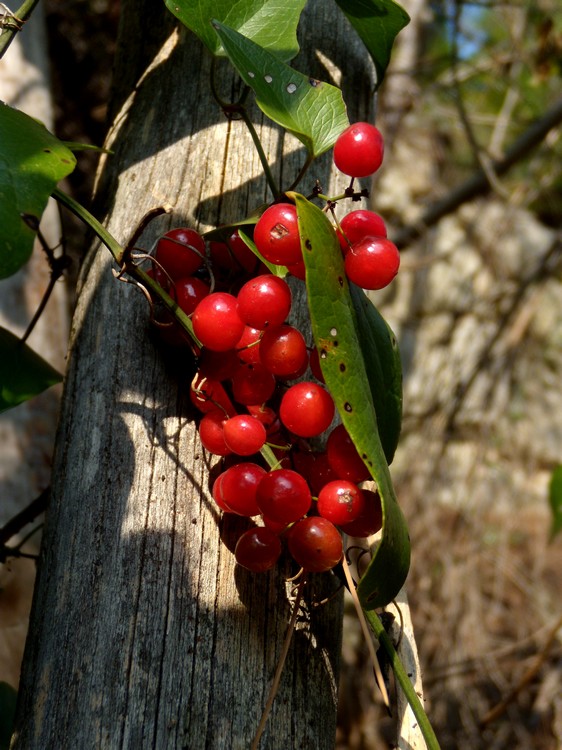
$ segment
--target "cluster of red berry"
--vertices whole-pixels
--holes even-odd
[[[284,279],[271,273],[234,231],[225,241],[208,243],[193,229],[182,228],[168,232],[157,242],[153,275],[191,318],[194,332],[202,346],[198,359],[198,371],[191,387],[191,400],[203,415],[198,428],[202,445],[212,453],[235,461],[218,476],[212,488],[213,499],[224,512],[261,518],[263,524],[242,533],[235,550],[236,562],[255,572],[273,568],[282,551],[282,538],[286,538],[290,554],[304,570],[319,572],[333,568],[343,557],[341,531],[353,536],[366,537],[380,529],[382,520],[379,494],[358,486],[370,476],[343,425],[338,425],[328,434],[324,450],[313,449],[308,441],[327,432],[333,422],[335,407],[331,396],[325,387],[316,347],[309,348],[301,331],[286,323],[291,309],[291,289]],[[398,271],[399,253],[387,237],[383,219],[369,210],[356,210],[347,214],[335,229],[341,247],[348,279],[366,289],[380,289],[392,281]],[[305,278],[296,207],[284,201],[267,208],[254,227],[253,242],[267,263],[288,267],[290,274]],[[341,135],[334,148],[334,164],[350,177],[364,177],[377,170],[382,160],[383,145],[379,130],[366,123],[356,123]],[[278,460],[273,469],[265,468],[260,452]],[[290,384],[310,371],[309,379]]]

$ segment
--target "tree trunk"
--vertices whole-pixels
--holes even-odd
[[[258,724],[285,636],[291,609],[283,573],[254,575],[235,567],[231,544],[245,523],[222,518],[209,496],[210,463],[199,443],[187,393],[193,370],[189,361],[169,361],[160,354],[149,333],[147,303],[134,287],[114,280],[108,252],[96,245],[85,262],[74,322],[54,469],[52,494],[23,669],[14,748],[40,750],[47,748],[248,748]],[[191,34],[177,30],[162,6],[124,1],[113,110],[116,116],[107,144],[115,154],[106,158],[97,191],[98,204],[107,210],[106,226],[123,243],[146,211],[165,202],[173,205],[173,217],[155,220],[140,242],[145,248],[171,225],[196,225],[202,230],[246,216],[253,207],[270,200],[252,142],[241,122],[227,122],[209,93],[210,57]],[[329,748],[334,744],[341,620],[341,599],[316,608],[309,604],[335,588],[330,575],[312,581],[261,747],[269,748]],[[338,59],[353,119],[368,119],[372,102],[372,73],[366,54],[332,8],[316,2],[305,20],[297,69],[328,81],[327,62]],[[277,178],[286,188],[305,158],[298,144],[271,126],[256,109],[253,118]],[[327,190],[336,190],[327,154],[311,171],[304,192],[318,176]],[[223,97],[236,99],[238,80],[223,60],[217,75]],[[323,55],[314,55],[319,39]]]

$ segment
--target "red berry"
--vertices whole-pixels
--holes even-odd
[[[203,348],[198,359],[199,371],[201,375],[210,379],[220,381],[225,380],[231,376],[233,371],[238,364],[238,360],[237,353],[233,350],[222,352],[218,352]]]
[[[249,462],[244,462],[232,466],[220,474],[214,482],[212,491],[213,497],[219,506],[224,509],[223,505],[231,512],[244,516],[257,516],[260,512],[256,500],[256,493],[258,484],[267,472],[262,466]]]
[[[238,564],[254,572],[263,572],[269,570],[274,567],[281,553],[281,543],[278,536],[274,532],[267,528],[263,527],[257,527],[244,532],[236,544],[235,553],[235,557]]]
[[[205,254],[205,243],[202,237],[195,230],[188,228],[178,228],[169,231],[162,236],[158,242],[155,252],[155,258],[174,281],[182,277],[190,276],[203,265]],[[155,277],[163,287],[167,289],[166,277],[159,268],[155,265]]]
[[[387,237],[387,233],[385,224],[382,218],[374,212],[368,210],[360,209],[351,212],[344,216],[340,223],[341,231],[337,231],[338,239],[343,253],[347,254],[351,246],[368,236],[377,237]]]
[[[304,516],[309,510],[312,500],[310,490],[304,478],[296,472],[290,469],[278,469],[265,475],[260,482],[257,489],[257,502],[262,514],[275,521],[291,523]]]
[[[382,528],[382,510],[380,497],[378,493],[370,490],[362,490],[364,498],[364,505],[363,509],[357,518],[350,523],[341,526],[341,530],[350,536],[354,536],[364,538],[376,533]]]
[[[312,490],[315,495],[319,495],[320,491],[327,483],[339,478],[331,466],[325,452],[320,452],[315,455],[315,459],[309,471],[308,480]]]
[[[182,310],[188,315],[192,314],[201,300],[210,294],[210,286],[198,278],[189,276],[178,279],[175,283],[175,299]]]
[[[230,449],[234,453],[241,456],[248,456],[258,452],[263,446],[266,440],[266,430],[263,424],[252,416],[240,414],[230,418],[224,424],[224,439],[226,444]]]
[[[225,242],[211,241],[209,244],[209,249],[212,267],[215,273],[221,274],[232,272],[238,273],[243,270],[249,273],[254,273],[260,262],[258,258],[242,239],[239,234],[237,229],[229,235]]]
[[[321,382],[325,384],[325,380],[321,369],[320,360],[320,356],[317,348],[315,346],[310,353],[309,362],[311,371],[314,377]]]
[[[298,521],[290,530],[288,534],[288,545],[290,553],[295,560],[304,570],[314,572],[323,572],[329,570],[339,563],[343,555],[343,546],[341,537],[336,527],[327,518],[311,516]]]
[[[311,437],[319,435],[327,429],[331,423],[335,412],[335,408],[333,400],[329,393],[319,384],[307,381],[303,381],[290,387],[283,396],[280,406],[279,413],[282,422],[288,430],[301,437]]]
[[[194,379],[190,391],[190,397],[192,402],[201,412],[206,413],[217,411],[232,416],[236,414],[236,410],[221,383],[217,380],[205,377],[199,372]]]
[[[260,362],[277,377],[290,379],[304,373],[308,364],[308,352],[303,335],[295,327],[286,324],[268,328],[263,335],[259,347]]]
[[[232,389],[234,398],[238,403],[246,406],[251,405],[258,405],[262,404],[270,399],[274,392],[276,387],[276,380],[274,375],[266,369],[263,364],[239,365],[232,376]]]
[[[206,414],[202,419],[199,425],[199,434],[201,442],[205,449],[214,454],[224,456],[229,455],[232,451],[226,444],[224,437],[224,423],[226,419],[225,415],[220,411],[213,411]]]
[[[344,426],[339,424],[333,429],[328,438],[326,445],[326,450],[329,462],[333,469],[339,477],[357,484],[370,478],[370,473],[366,465],[360,456]]]
[[[239,361],[248,364],[255,364],[260,362],[259,346],[258,344],[262,335],[262,331],[258,329],[246,325],[242,335],[236,345],[236,353]]]
[[[362,491],[356,484],[340,479],[326,483],[319,492],[317,507],[318,512],[322,517],[326,518],[336,525],[340,525],[353,522],[360,515],[365,505],[365,501]]]
[[[302,255],[296,210],[295,205],[283,203],[271,205],[262,215],[255,226],[253,239],[261,255],[269,262],[284,265],[295,264],[302,260]]]
[[[238,314],[236,297],[224,292],[216,292],[203,298],[193,313],[192,321],[195,334],[204,346],[214,351],[227,351],[234,348],[244,330],[244,324]]]
[[[349,126],[338,138],[334,146],[333,155],[335,165],[343,173],[355,178],[365,177],[374,173],[381,165],[384,153],[384,145],[381,133],[375,126],[365,122],[359,122]]]
[[[367,237],[353,245],[345,257],[345,271],[348,279],[364,289],[373,290],[381,289],[388,285],[395,277],[398,271],[400,263],[400,256],[397,247],[387,239],[379,237]]]
[[[292,298],[290,288],[285,280],[271,274],[265,274],[256,277],[245,283],[240,290],[237,297],[239,314],[246,324],[254,328],[263,329],[267,326],[281,325],[287,317],[290,311]]]

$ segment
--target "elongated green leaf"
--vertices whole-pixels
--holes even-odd
[[[166,6],[183,24],[197,35],[214,55],[224,55],[224,50],[211,25],[211,20],[216,19],[267,49],[280,59],[287,62],[294,58],[299,50],[296,34],[298,23],[307,0],[166,0]]]
[[[76,163],[74,155],[41,124],[27,115],[0,102],[0,131],[1,135],[0,178],[0,279],[10,276],[26,263],[31,254],[36,233],[30,224],[38,223],[46,205],[49,196],[58,182],[72,171]],[[22,215],[32,217],[28,223],[22,219]]]
[[[4,328],[0,328],[0,412],[15,406],[32,397],[62,380],[62,375],[52,367],[26,344],[21,342],[19,338]]]
[[[552,519],[550,537],[551,541],[562,529],[562,464],[555,468],[551,477],[549,488],[549,499],[552,515]]]
[[[292,69],[263,48],[222,24],[215,22],[214,26],[232,63],[246,84],[254,90],[258,106],[267,116],[290,132],[303,142],[311,156],[316,157],[332,147],[337,137],[349,124],[341,91],[332,85],[312,79]]]
[[[17,697],[17,692],[12,686],[5,682],[0,682],[0,750],[8,750],[9,748],[13,730],[15,716]]]
[[[382,538],[367,570],[360,581],[357,590],[362,606],[366,609],[374,609],[386,605],[395,597],[406,579],[410,557],[409,537],[405,520],[397,501],[378,431],[376,414],[364,360],[354,307],[344,270],[342,256],[337,238],[328,218],[322,211],[299,194],[290,194],[296,202],[306,275],[309,309],[315,342],[320,354],[320,362],[327,386],[333,397],[341,419],[376,483],[381,497],[383,516]]]
[[[410,19],[408,13],[399,5],[391,0],[336,0],[338,5],[347,17],[361,38],[373,60],[377,74],[377,88],[380,86],[389,63],[392,47],[397,34],[408,24]]]
[[[351,283],[350,290],[356,316],[358,333],[376,414],[380,439],[388,465],[392,462],[400,434],[402,415],[402,372],[400,356],[395,336],[388,324],[380,314],[372,302],[361,289]]]

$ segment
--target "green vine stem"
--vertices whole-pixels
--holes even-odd
[[[67,208],[92,230],[101,241],[110,251],[115,261],[121,269],[131,275],[153,295],[159,298],[165,308],[169,311],[188,334],[194,345],[200,348],[201,344],[194,332],[191,320],[179,306],[148,273],[130,261],[125,250],[120,244],[90,212],[70,196],[56,187],[51,196]]]
[[[246,125],[250,133],[263,168],[266,179],[275,199],[277,199],[280,195],[280,190],[273,176],[259,137],[249,116],[245,107],[242,106],[237,112]]]
[[[399,657],[397,652],[378,615],[373,611],[364,610],[365,616],[380,645],[386,652],[391,664],[395,677],[407,700],[417,721],[428,750],[440,750],[439,743],[429,720]]]
[[[36,6],[40,0],[24,0],[21,6],[14,12],[5,14],[0,26],[1,33],[0,38],[0,58],[2,58],[16,35],[21,30]]]

